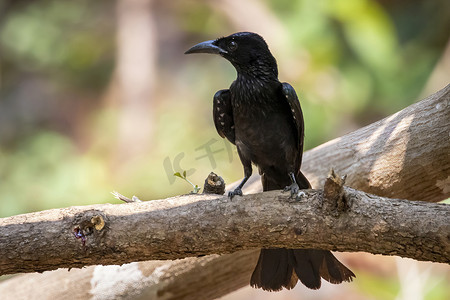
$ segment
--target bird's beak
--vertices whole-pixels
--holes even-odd
[[[210,40],[198,44],[194,46],[185,52],[184,54],[199,53],[222,54],[227,53],[223,49],[219,47],[214,44],[215,40]]]

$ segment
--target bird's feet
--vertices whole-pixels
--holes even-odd
[[[291,185],[287,186],[284,188],[283,192],[287,192],[290,191],[290,195],[289,199],[295,200],[296,201],[300,201],[302,197],[306,195],[303,191],[301,191],[297,183],[292,183]]]
[[[228,198],[229,196],[230,200],[232,200],[234,196],[238,195],[241,196],[243,195],[241,188],[236,188],[235,190],[231,191],[228,193]]]

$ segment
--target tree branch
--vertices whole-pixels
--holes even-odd
[[[437,262],[450,262],[450,243],[448,239],[450,212],[450,206],[445,205],[383,198],[349,188],[337,189],[329,183],[326,190],[308,190],[300,202],[289,201],[287,194],[276,191],[247,195],[230,201],[227,196],[189,195],[162,200],[116,205],[99,205],[67,208],[62,210],[51,210],[6,218],[0,221],[0,252],[7,255],[0,256],[0,274],[51,270],[63,267],[77,267],[95,264],[118,264],[146,260],[165,260],[212,254],[232,253],[243,249],[281,247],[327,249],[342,251],[363,251],[378,254],[387,254]],[[328,212],[330,207],[338,209],[342,198],[346,199],[349,208],[338,216]],[[77,233],[83,241],[78,241],[73,233]],[[327,210],[320,208],[325,201]]]
[[[302,171],[314,187],[322,187],[330,168],[334,168],[338,173],[347,175],[346,183],[350,187],[370,193],[386,197],[433,202],[444,200],[450,197],[450,144],[449,140],[450,124],[450,84],[441,90],[423,100],[381,120],[343,136],[330,141],[304,153],[303,158]],[[261,191],[259,176],[255,175],[249,181],[247,192]]]
[[[450,166],[448,137],[450,113],[450,85],[442,90],[422,101],[405,109],[394,115],[342,137],[329,142],[305,153],[304,157],[303,170],[314,186],[320,186],[324,181],[327,170],[331,165],[342,174],[348,174],[346,182],[349,186],[382,195],[430,201],[438,201],[450,197]],[[178,294],[187,299],[210,299],[218,297],[247,284],[252,270],[256,262],[258,251],[254,251],[241,251],[233,254],[218,256],[214,255],[200,258],[192,258],[171,262],[145,262],[134,264],[142,276],[132,280],[117,273],[116,281],[121,280],[122,285],[109,286],[109,299],[130,298],[130,294],[146,297],[151,296],[155,299],[176,299]],[[40,274],[27,274],[0,284],[0,294],[10,297],[39,294],[51,299],[60,293],[81,296],[85,294],[98,296],[93,289],[104,286],[92,276],[102,269],[111,267],[96,266],[69,272],[62,270]],[[246,193],[259,191],[260,184],[256,175],[252,184],[247,185]],[[49,289],[41,289],[44,281]],[[74,283],[61,285],[62,280]],[[215,274],[205,278],[202,274]],[[189,289],[185,284],[190,282]],[[187,260],[190,267],[186,267]],[[155,264],[159,266],[156,270]]]

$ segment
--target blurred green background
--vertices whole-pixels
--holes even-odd
[[[136,195],[143,200],[157,199],[189,192],[192,188],[185,182],[173,176],[173,172],[187,170],[188,179],[201,186],[210,170],[220,174],[229,184],[241,178],[243,172],[234,147],[216,134],[212,119],[212,97],[217,90],[228,87],[235,77],[235,71],[227,61],[215,56],[184,56],[183,52],[195,43],[241,31],[254,31],[264,36],[279,64],[280,80],[291,82],[300,96],[306,124],[306,150],[391,114],[445,86],[449,81],[450,2],[446,0],[427,1],[349,0],[264,0],[228,0],[220,1],[176,0],[169,1],[143,0],[96,1],[42,0],[1,0],[0,5],[0,217],[53,208],[100,203],[120,203],[109,193],[114,190],[128,196]],[[397,279],[386,284],[363,277],[359,285],[362,295],[375,299],[397,299],[402,285]],[[427,299],[450,299],[450,288],[437,280],[433,291],[422,294]],[[383,295],[372,290],[374,283],[384,285]]]

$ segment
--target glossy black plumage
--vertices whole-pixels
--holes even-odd
[[[207,53],[218,54],[230,61],[237,71],[237,77],[228,90],[221,90],[215,94],[213,102],[213,115],[216,128],[220,136],[228,139],[231,143],[235,144],[244,169],[244,178],[237,188],[228,195],[232,198],[236,195],[242,195],[242,188],[252,173],[252,163],[258,167],[264,191],[287,188],[294,197],[300,189],[310,188],[310,184],[300,170],[303,150],[304,130],[304,122],[299,100],[293,87],[287,83],[279,82],[276,62],[263,38],[254,33],[242,32],[222,38],[201,43],[189,49],[186,53]],[[290,289],[294,287],[299,279],[305,286],[317,290],[321,284],[321,277],[332,283],[340,283],[344,281],[351,281],[354,274],[336,259],[330,251],[307,249],[262,249],[258,262],[250,281],[252,286],[270,291],[276,291],[285,288]]]
[[[220,90],[214,95],[213,104],[213,118],[216,129],[219,134],[222,138],[226,138],[233,144],[235,144],[235,136],[233,116],[231,102],[231,98],[229,90]]]

